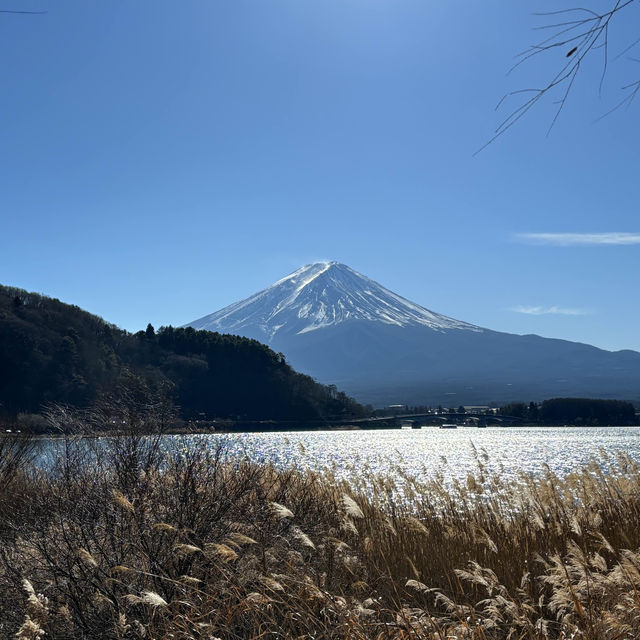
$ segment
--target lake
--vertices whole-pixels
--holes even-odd
[[[584,466],[594,458],[601,460],[608,456],[614,458],[619,453],[627,454],[640,462],[640,427],[489,427],[485,429],[463,428],[447,430],[428,428],[418,430],[398,429],[362,431],[327,431],[272,433],[215,434],[203,436],[167,436],[183,445],[202,437],[214,444],[224,440],[229,458],[246,458],[258,462],[271,462],[278,467],[294,466],[299,469],[330,470],[340,479],[360,477],[367,472],[385,474],[394,469],[401,469],[412,475],[426,479],[440,473],[447,479],[463,479],[476,468],[477,454],[486,460],[487,470],[499,472],[505,480],[517,478],[522,472],[537,475],[544,471],[546,465],[560,477]]]
[[[391,475],[402,486],[404,474],[426,481],[439,475],[446,483],[467,479],[468,474],[477,470],[479,458],[487,471],[498,473],[502,482],[516,482],[523,473],[535,476],[544,472],[546,467],[560,477],[582,468],[594,459],[615,461],[617,454],[627,454],[640,463],[640,427],[502,427],[442,429],[428,427],[423,429],[402,429],[347,431],[314,431],[189,435],[168,435],[163,437],[167,449],[181,449],[206,443],[213,448],[224,442],[224,455],[229,460],[248,459],[256,463],[268,462],[279,468],[293,467],[301,470],[330,471],[336,479],[349,481],[367,491],[372,485],[371,479],[377,475]],[[40,464],[49,466],[61,441],[57,439],[42,440]]]

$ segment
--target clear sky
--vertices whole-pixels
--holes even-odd
[[[319,260],[339,260],[426,308],[492,329],[577,340],[610,349],[640,349],[640,225],[638,192],[640,161],[640,101],[599,119],[625,95],[619,87],[640,77],[637,49],[614,58],[639,35],[640,3],[633,3],[611,27],[609,67],[599,94],[602,58],[585,63],[562,113],[548,137],[557,97],[545,100],[487,149],[474,156],[518,99],[493,111],[500,98],[509,91],[541,85],[566,58],[566,46],[507,74],[516,54],[546,35],[533,29],[554,20],[532,14],[571,5],[559,1],[379,0],[0,0],[0,9],[45,10],[43,15],[0,14],[0,282],[47,294],[78,305],[126,329],[184,324],[262,289],[303,264]]]

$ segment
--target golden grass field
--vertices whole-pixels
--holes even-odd
[[[95,448],[71,437],[62,441],[58,461],[46,473],[29,465],[32,442],[17,436],[0,439],[0,638],[229,640],[234,639],[499,639],[620,639],[640,636],[640,466],[628,458],[602,459],[562,480],[549,473],[508,484],[486,470],[486,453],[477,451],[477,469],[465,482],[446,486],[441,477],[423,483],[398,472],[382,478],[361,477],[361,486],[337,482],[333,477],[225,460],[222,450],[210,450],[204,443],[163,454],[158,439],[119,435]]]

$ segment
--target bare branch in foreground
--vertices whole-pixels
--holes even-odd
[[[529,93],[527,98],[512,110],[500,123],[489,140],[476,151],[474,155],[480,152],[511,128],[545,97],[556,89],[562,88],[556,111],[548,129],[547,135],[551,132],[564,108],[583,63],[592,57],[595,52],[602,50],[603,64],[599,85],[599,93],[601,94],[610,61],[609,48],[609,29],[614,18],[618,18],[624,10],[634,4],[637,0],[616,0],[608,11],[599,12],[584,8],[577,8],[537,14],[548,18],[554,16],[567,16],[566,21],[561,18],[550,23],[536,28],[536,30],[551,30],[552,34],[519,54],[517,63],[509,70],[509,74],[534,57],[544,54],[566,49],[558,70],[543,86],[509,92],[498,103],[496,111],[509,99]],[[623,106],[630,104],[640,90],[640,79],[620,88],[627,95],[604,115],[608,115]],[[617,60],[640,43],[640,38],[625,46],[612,60]]]

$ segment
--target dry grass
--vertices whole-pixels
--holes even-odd
[[[0,638],[224,639],[265,638],[417,639],[422,638],[622,639],[640,637],[640,468],[630,459],[603,460],[563,480],[551,474],[507,484],[486,471],[484,454],[477,454],[477,471],[464,482],[448,487],[440,477],[424,483],[407,476],[366,479],[375,489],[366,499],[361,487],[340,484],[327,477],[244,462],[226,463],[222,452],[200,444],[162,454],[157,439],[122,435],[107,443],[66,440],[56,465],[46,472],[15,464],[0,486]]]

